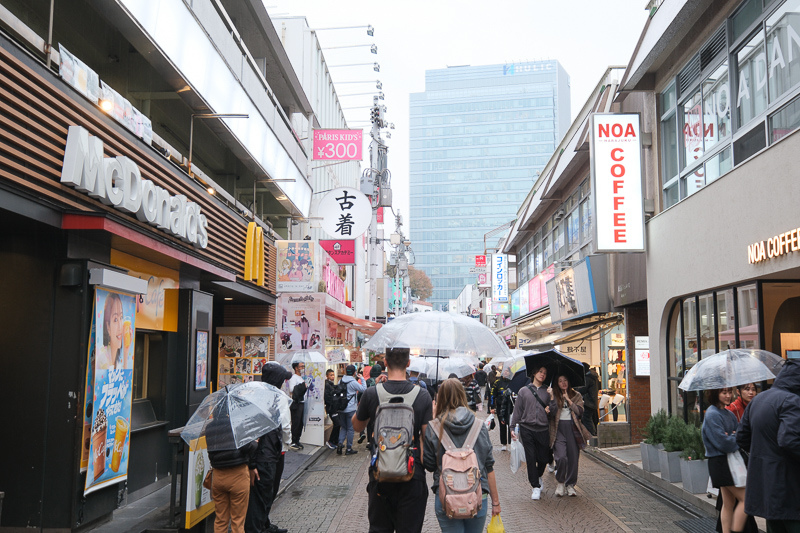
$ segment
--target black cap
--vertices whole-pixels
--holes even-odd
[[[346,367],[346,375],[350,376],[354,376],[356,372],[356,366],[351,364]]]
[[[372,378],[376,378],[380,376],[382,371],[379,365],[376,364],[371,367],[370,372],[370,377]]]
[[[262,371],[262,381],[270,385],[280,388],[283,384],[283,382],[291,378],[292,374],[278,363],[270,362],[263,366]]]

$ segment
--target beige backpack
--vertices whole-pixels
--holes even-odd
[[[453,519],[466,519],[475,517],[482,506],[482,496],[481,477],[478,460],[473,448],[481,431],[481,423],[475,420],[462,447],[457,449],[448,433],[443,428],[439,419],[433,419],[430,423],[434,431],[439,435],[441,444],[445,450],[441,460],[440,469],[439,489],[438,494],[443,508],[448,518]]]

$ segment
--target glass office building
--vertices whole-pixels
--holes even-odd
[[[437,308],[445,309],[449,300],[456,298],[465,285],[476,282],[476,275],[468,273],[470,266],[474,266],[474,256],[484,252],[484,234],[516,217],[517,210],[570,124],[569,76],[556,60],[515,64],[453,67],[426,71],[426,92],[410,94],[410,231],[416,258],[416,267],[425,271],[431,279],[434,289],[430,302]]]

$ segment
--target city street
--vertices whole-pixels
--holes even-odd
[[[491,432],[495,448],[495,469],[501,501],[503,522],[507,532],[537,531],[612,532],[656,532],[707,531],[708,518],[700,519],[682,510],[610,468],[585,455],[581,459],[577,488],[578,498],[556,498],[553,493],[556,485],[553,475],[545,472],[545,487],[540,501],[531,501],[524,465],[515,475],[510,472],[508,452],[501,452],[497,430]],[[367,531],[367,496],[366,492],[368,455],[364,445],[359,445],[356,457],[337,456],[334,451],[326,451],[323,455],[276,503],[271,515],[272,521],[294,533]],[[434,512],[432,493],[429,497],[423,532],[431,533],[440,531]],[[686,529],[675,523],[680,521]]]

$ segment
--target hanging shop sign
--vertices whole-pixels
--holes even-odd
[[[595,206],[595,241],[598,252],[644,252],[644,215],[643,206],[640,119],[638,114],[592,114],[591,154],[591,172]]]
[[[129,454],[132,393],[136,326],[135,318],[136,296],[97,288],[95,294],[87,368],[86,395],[83,442],[86,449],[86,478],[84,496],[104,487],[124,481],[127,477]]]
[[[352,188],[337,188],[327,193],[319,203],[317,216],[321,218],[321,227],[329,235],[335,238],[354,238],[363,234],[370,225],[372,213],[371,203],[368,197],[356,189]]]
[[[546,284],[552,322],[558,322],[568,319],[576,318],[597,312],[596,296],[592,278],[591,263],[586,259],[572,268],[567,269],[559,273]]]
[[[509,298],[508,285],[508,262],[507,255],[503,254],[494,254],[492,257],[492,295],[493,301],[500,302],[508,302]]]
[[[68,134],[60,181],[106,204],[135,216],[141,221],[145,222],[200,248],[206,248],[208,244],[208,222],[199,205],[189,200],[183,195],[171,195],[167,190],[155,185],[151,180],[143,179],[138,166],[126,156],[104,157],[102,140],[89,134],[82,126],[69,126]]]
[[[781,256],[800,250],[800,228],[796,228],[759,242],[747,246],[748,263],[752,264],[774,259]]]
[[[313,136],[313,160],[362,160],[363,134],[363,130],[315,130]]]
[[[342,240],[320,240],[318,241],[320,245],[332,258],[339,265],[355,265],[355,240],[340,239]]]
[[[650,362],[649,337],[645,336],[637,336],[634,338],[635,348],[635,373],[637,377],[643,377],[650,376]]]
[[[491,287],[491,275],[488,273],[480,273],[476,275],[479,288],[484,288]]]

